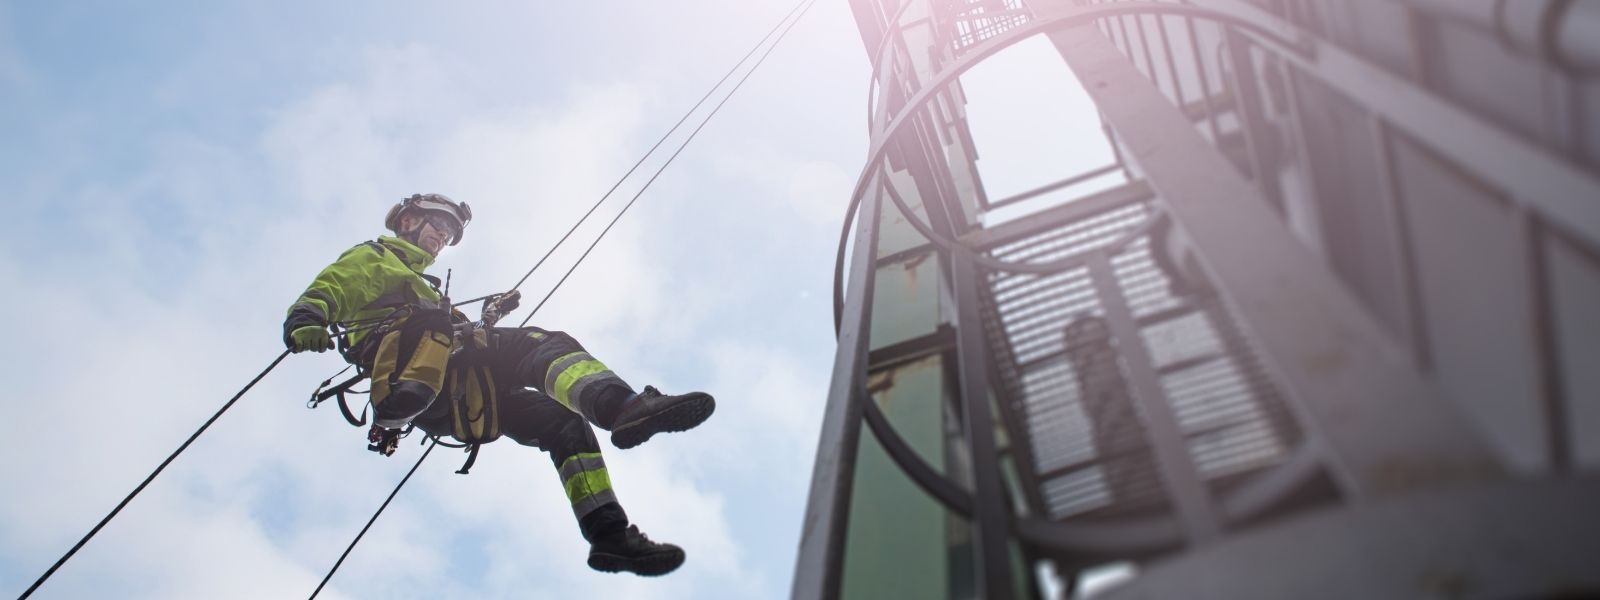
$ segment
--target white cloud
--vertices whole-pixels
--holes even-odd
[[[817,407],[826,396],[829,377],[824,365],[806,365],[786,350],[739,340],[723,339],[711,342],[708,354],[711,360],[712,384],[715,389],[736,391],[735,403],[723,404],[723,410],[730,423],[723,426],[730,430],[718,440],[733,439],[744,445],[778,445],[787,457],[808,460],[813,451],[821,414]]]
[[[800,158],[787,153],[781,153],[769,148],[761,148],[748,153],[732,153],[719,155],[717,169],[731,178],[752,180],[761,187],[782,190],[782,198],[758,199],[764,201],[780,201],[785,213],[811,224],[830,224],[836,226],[843,217],[843,206],[853,189],[858,173],[848,171],[837,163],[821,160]]]

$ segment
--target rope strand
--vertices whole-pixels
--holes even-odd
[[[676,123],[653,144],[588,210],[509,290],[515,290],[519,288],[620,186],[626,180],[696,111],[754,54],[805,1],[798,3],[775,25],[688,110],[683,115]]]
[[[805,7],[799,15],[795,17],[755,63],[689,135],[609,223],[567,271],[523,320],[518,326],[526,326],[534,314],[547,302],[611,229],[698,134],[742,86],[767,58],[794,26],[814,4],[816,0],[802,0],[795,8]]]
[[[317,597],[354,548],[367,532],[432,451],[439,444],[436,439],[433,444],[430,444],[423,454],[400,481],[357,535],[350,543],[333,566],[318,585],[309,598],[313,599]]]
[[[290,354],[290,350],[285,350],[207,420],[111,511],[103,518],[67,552],[59,559],[20,596],[18,600],[26,599],[92,538],[135,497],[179,455],[184,451],[226,411],[240,398],[284,360]]]

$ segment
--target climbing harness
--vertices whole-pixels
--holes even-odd
[[[462,449],[466,452],[468,456],[463,465],[454,473],[464,475],[469,474],[470,468],[475,465],[481,443],[452,443],[444,441],[442,436],[431,436],[430,439],[440,446],[455,449]]]
[[[356,391],[351,389],[358,383],[367,378],[368,374],[359,369],[357,373],[349,378],[337,384],[333,384],[333,379],[356,366],[350,365],[321,382],[307,402],[307,408],[316,408],[320,403],[336,397],[342,416],[352,425],[358,427],[366,425],[366,406],[364,406],[360,418],[356,417],[348,405],[346,394],[366,394],[368,391]]]
[[[374,385],[382,395],[404,373],[414,373],[413,365],[420,361],[435,360],[443,347],[442,340],[430,339],[426,332],[437,327],[420,325],[430,312],[436,321],[443,311],[409,310],[391,315],[378,324],[360,347],[351,348],[343,331],[339,334],[341,352],[351,364],[321,382],[307,401],[307,408],[315,408],[323,402],[336,398],[342,416],[354,427],[367,427],[367,410],[383,396],[370,396],[358,417],[350,407],[347,395],[372,393],[352,389],[375,374],[365,366],[371,364],[374,371],[389,373],[387,386]],[[459,473],[466,474],[475,458],[477,446],[498,437],[497,405],[491,376],[485,366],[451,368],[439,386],[440,400],[450,402],[457,426],[454,437],[468,442],[473,455]],[[449,355],[452,362],[463,351],[481,350],[489,347],[490,328],[503,316],[503,307],[514,305],[521,293],[513,292],[478,298],[470,302],[486,300],[481,320],[453,323]],[[396,429],[381,427],[374,422],[367,431],[368,449],[386,456],[392,455],[404,433]],[[424,330],[410,340],[404,332],[397,338],[388,337],[398,331],[403,331],[409,326]],[[354,367],[356,374],[335,384],[333,380]],[[433,358],[419,357],[418,352],[425,344]],[[376,340],[378,350],[373,354],[372,340]],[[399,340],[386,347],[385,340]],[[450,311],[453,317],[459,318],[460,312]],[[408,341],[411,351],[407,357]]]
[[[520,291],[487,295],[461,303],[450,303],[448,294],[453,271],[448,270],[441,289],[437,278],[427,278],[449,309],[427,309],[403,305],[390,314],[356,325],[370,334],[359,345],[349,343],[355,328],[341,331],[336,324],[332,326],[342,355],[350,364],[320,383],[306,402],[309,409],[335,397],[342,417],[354,427],[367,427],[367,449],[387,457],[395,454],[400,440],[410,432],[373,423],[368,426],[367,410],[390,395],[389,389],[402,378],[425,381],[438,390],[439,400],[450,402],[455,424],[454,436],[465,443],[456,447],[467,447],[470,457],[457,473],[468,474],[477,457],[479,446],[498,437],[498,407],[488,368],[453,368],[443,380],[434,385],[426,366],[453,363],[461,352],[487,348],[491,327],[520,300]],[[467,321],[456,308],[478,302],[484,303],[479,321]],[[358,418],[349,405],[349,394],[369,394]],[[354,385],[377,374],[373,387],[366,391],[354,391]],[[445,330],[443,323],[449,322],[449,343],[428,332]],[[336,384],[335,379],[352,368],[357,369],[354,375]],[[440,358],[448,347],[448,360]]]

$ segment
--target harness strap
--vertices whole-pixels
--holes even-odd
[[[324,381],[317,389],[307,404],[309,408],[315,408],[325,401],[335,396],[339,399],[337,403],[343,416],[351,425],[359,427],[367,425],[366,407],[358,419],[348,405],[346,395],[353,386],[367,377],[367,373],[358,372],[357,374],[331,387],[327,387],[333,378]]]
[[[481,443],[473,442],[466,442],[457,444],[444,441],[443,436],[431,436],[430,438],[438,445],[455,449],[465,449],[468,454],[468,458],[461,468],[455,473],[464,475],[468,474],[471,467],[475,465],[478,453]]]
[[[470,469],[476,462],[481,445],[480,443],[472,443],[468,445],[468,457],[460,469],[454,473],[463,475],[468,475]]]
[[[338,405],[342,415],[350,424],[356,427],[361,427],[367,424],[367,411],[370,403],[364,404],[362,413],[359,419],[354,416],[347,403],[345,393],[338,394],[339,400]]]

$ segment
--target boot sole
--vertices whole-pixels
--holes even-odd
[[[614,431],[611,437],[613,445],[621,449],[627,449],[640,445],[657,433],[676,432],[692,429],[709,418],[715,409],[715,402],[712,396],[702,393],[665,411]]]
[[[622,572],[631,572],[641,576],[660,576],[676,570],[684,562],[685,556],[681,549],[640,557],[630,557],[606,553],[591,554],[588,559],[588,566],[598,571],[611,573]]]

